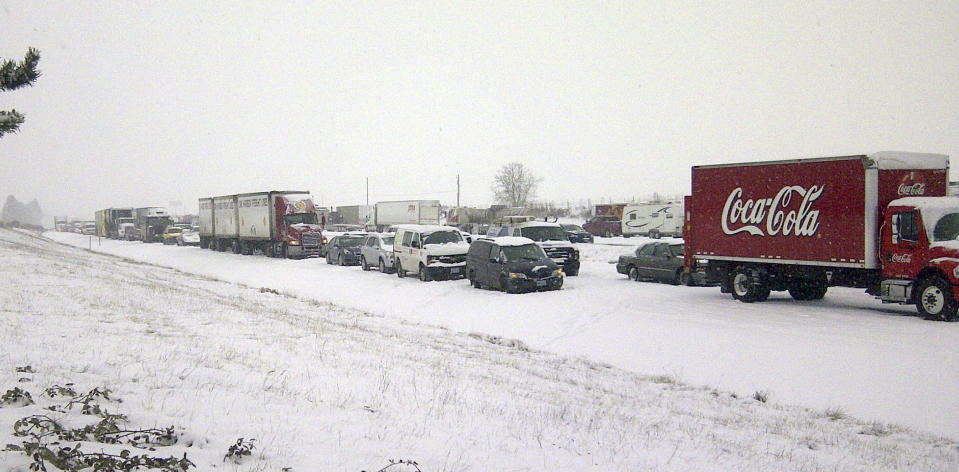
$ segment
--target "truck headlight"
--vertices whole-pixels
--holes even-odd
[[[554,270],[553,273],[554,276],[559,276],[563,275],[563,273],[562,269],[556,269],[558,270]]]
[[[953,276],[955,279],[959,279],[959,266],[956,266],[953,270]]]
[[[509,277],[513,279],[527,279],[527,277],[525,274],[519,273],[509,273]]]
[[[300,241],[296,240],[290,240],[288,243],[288,245],[295,246],[297,246],[301,244]]]

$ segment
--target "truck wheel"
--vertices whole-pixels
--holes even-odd
[[[730,275],[731,279],[730,284],[733,298],[746,303],[750,303],[760,301],[764,301],[769,297],[770,290],[761,269],[755,267],[745,266],[738,266]]]
[[[792,298],[798,301],[821,300],[825,295],[828,289],[827,285],[819,283],[811,283],[803,282],[790,287],[789,287],[788,291]]]
[[[405,275],[405,271],[403,268],[399,259],[397,258],[395,265],[396,275],[397,273],[398,278],[404,278],[406,274]]]
[[[919,311],[927,320],[941,321],[956,321],[957,309],[959,306],[953,296],[951,286],[944,280],[938,277],[928,277],[919,282],[917,289],[917,307]]]
[[[288,258],[288,249],[286,243],[282,243],[280,255],[281,258],[286,259]]]
[[[361,269],[364,271],[370,271],[371,267],[367,263],[365,256],[361,256]]]
[[[424,265],[420,265],[419,272],[419,279],[424,282],[428,282],[432,280],[431,279],[428,269]]]
[[[632,265],[628,267],[628,278],[631,280],[635,281],[639,281],[640,280],[640,276],[639,269]]]

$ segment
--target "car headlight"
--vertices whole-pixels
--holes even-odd
[[[562,269],[556,269],[558,270],[554,270],[553,273],[554,276],[563,275],[563,273]]]
[[[519,273],[509,273],[509,277],[513,279],[526,279],[528,278],[525,274]]]
[[[288,242],[288,244],[293,246],[297,246],[301,244],[300,241],[296,240],[292,240]]]

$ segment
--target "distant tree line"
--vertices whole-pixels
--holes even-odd
[[[0,213],[0,220],[5,226],[18,227],[42,227],[43,213],[36,198],[25,205],[17,200],[13,195],[9,195]]]

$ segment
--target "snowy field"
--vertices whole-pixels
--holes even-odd
[[[323,260],[281,260],[154,244],[96,239],[73,234],[49,232],[45,235],[65,243],[245,285],[272,288],[280,292],[366,311],[377,315],[446,328],[458,332],[478,332],[521,340],[531,347],[564,355],[579,356],[645,375],[665,375],[693,385],[703,385],[747,396],[757,391],[766,391],[774,401],[821,409],[838,407],[863,420],[891,422],[959,439],[959,323],[932,323],[915,316],[915,306],[883,305],[860,290],[832,288],[821,302],[795,302],[784,292],[774,293],[766,303],[742,304],[716,288],[688,287],[630,281],[607,262],[641,242],[642,238],[598,238],[599,244],[579,244],[583,261],[580,277],[568,277],[562,291],[517,295],[474,289],[464,280],[426,283],[351,267],[328,266]]]
[[[0,404],[0,444],[20,443],[9,425],[26,415],[45,414],[72,425],[91,421],[41,392],[47,387],[73,382],[78,392],[106,386],[123,402],[103,401],[104,407],[142,428],[175,426],[178,444],[158,448],[156,456],[188,456],[202,470],[379,470],[393,459],[410,458],[424,470],[956,470],[959,448],[954,440],[892,425],[879,414],[862,422],[843,404],[854,392],[841,392],[824,408],[791,407],[763,380],[739,393],[683,385],[690,371],[635,363],[626,371],[589,358],[620,355],[635,360],[634,350],[700,350],[719,342],[700,333],[712,325],[724,337],[736,326],[779,337],[793,324],[781,320],[760,331],[729,307],[698,324],[678,310],[679,325],[671,326],[665,313],[607,299],[616,291],[661,298],[674,309],[723,304],[714,290],[632,283],[603,273],[613,269],[605,262],[617,249],[601,246],[585,247],[584,277],[570,279],[562,292],[513,296],[469,288],[464,281],[428,283],[326,265],[315,260],[291,261],[218,253],[206,250],[106,241],[98,249],[125,254],[125,261],[60,245],[29,235],[0,229],[2,331],[0,335],[0,392],[16,387],[32,392],[35,405]],[[604,317],[616,317],[624,327],[648,330],[634,340],[659,346],[607,345],[594,325],[612,326]],[[802,319],[820,319],[815,329],[796,329],[789,352],[798,352],[810,333],[830,332],[825,314],[804,315],[791,306],[785,310]],[[738,362],[757,375],[763,370],[751,365],[772,352],[748,353],[748,335],[721,343],[742,355]],[[239,464],[222,459],[237,438],[256,438],[254,454]],[[249,279],[234,285],[136,261],[133,257],[172,266],[181,264],[219,279]],[[916,320],[916,326],[952,327],[883,312],[857,324]],[[19,452],[0,452],[0,465],[26,471],[27,458]],[[514,336],[498,339],[479,333],[535,332],[546,329],[551,337]],[[809,361],[787,369],[800,377],[820,364]],[[868,310],[846,308],[831,321],[843,321],[839,315],[867,317]],[[90,241],[78,235],[46,233],[77,245]],[[610,312],[582,311],[588,297]],[[89,444],[86,451],[118,451],[120,446]],[[540,351],[530,344],[581,355],[571,357]],[[548,313],[566,325],[558,331],[544,318]],[[769,403],[751,398],[756,390],[767,390]],[[919,387],[948,384],[926,378]],[[733,369],[716,358],[715,369]],[[625,323],[631,318],[650,318],[645,323]],[[59,403],[60,413],[42,409]],[[893,345],[873,347],[876,355]],[[389,471],[416,470],[398,465]],[[921,350],[917,344],[898,352]],[[374,309],[348,308],[361,303]]]

